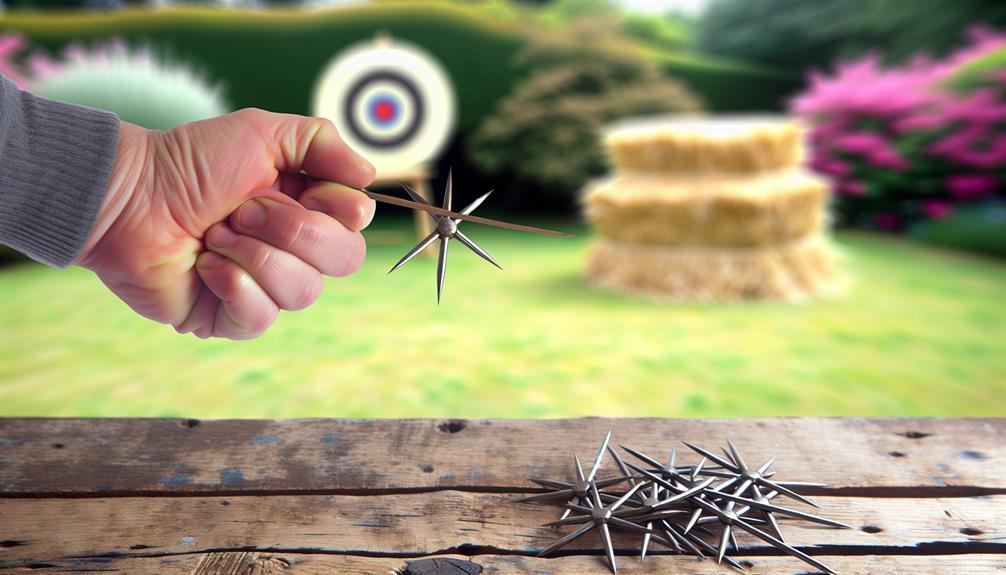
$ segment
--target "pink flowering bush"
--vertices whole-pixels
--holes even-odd
[[[905,229],[921,221],[938,220],[952,216],[957,207],[980,200],[1002,199],[1006,177],[1006,34],[976,28],[970,32],[968,45],[940,61],[919,57],[897,67],[884,67],[876,54],[838,65],[832,75],[811,74],[808,89],[792,101],[792,110],[810,123],[811,167],[834,180],[836,203],[843,223],[893,231]]]

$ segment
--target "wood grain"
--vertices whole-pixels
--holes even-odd
[[[859,419],[686,420],[589,418],[539,421],[509,420],[452,421],[422,420],[244,420],[240,421],[0,419],[0,497],[209,494],[364,493],[400,492],[452,488],[480,491],[510,491],[535,487],[525,478],[533,476],[569,477],[572,450],[589,457],[609,428],[615,431],[614,440],[661,456],[684,439],[715,449],[725,437],[734,440],[751,462],[777,456],[779,477],[827,483],[830,488],[807,491],[811,493],[868,496],[965,496],[1006,492],[1006,419]]]
[[[233,552],[160,557],[118,557],[59,560],[23,570],[34,575],[50,575],[72,572],[109,572],[126,575],[392,575],[406,566],[406,560],[400,559],[304,554]],[[843,575],[898,575],[915,574],[938,575],[998,575],[1006,571],[1006,555],[974,555],[922,556],[826,557],[827,564]],[[463,560],[471,560],[483,568],[482,575],[580,575],[607,572],[599,557],[566,557],[546,559],[506,556],[449,556]],[[620,558],[620,572],[633,575],[737,575],[737,571],[707,561],[701,562],[686,557],[660,556],[648,558],[642,565],[634,558]],[[746,560],[749,566],[744,572],[750,575],[808,575],[808,571],[798,560],[782,557],[754,557]]]
[[[557,507],[510,503],[508,495],[442,491],[413,495],[343,496],[134,497],[98,498],[7,499],[0,505],[0,540],[9,544],[0,550],[0,567],[13,567],[71,557],[196,553],[217,550],[279,550],[377,556],[411,557],[457,552],[534,555],[555,540],[559,532],[538,526],[558,516]],[[852,530],[822,528],[802,522],[782,522],[788,543],[826,555],[1006,553],[1006,495],[969,498],[933,499],[875,499],[851,497],[819,497],[820,513],[856,527]],[[776,554],[757,538],[739,534],[740,555]],[[568,552],[601,553],[600,541],[591,534],[567,548]],[[638,535],[617,536],[616,545],[627,552],[639,547]]]
[[[606,572],[597,539],[589,535],[565,551],[578,555],[543,560],[532,556],[555,539],[558,533],[537,526],[558,514],[554,507],[509,503],[512,495],[537,489],[527,477],[570,478],[570,452],[589,458],[606,431],[613,428],[616,441],[662,456],[684,439],[716,449],[725,437],[733,439],[751,463],[776,456],[778,477],[831,484],[811,491],[822,508],[816,512],[853,525],[853,530],[831,530],[792,521],[783,525],[789,542],[808,551],[844,575],[906,573],[987,575],[1006,572],[1006,419],[860,419],[686,420],[589,418],[543,421],[373,420],[236,421],[0,419],[0,573],[107,572],[174,575],[401,574],[409,559],[451,557],[479,564],[484,574],[563,575]],[[621,535],[616,539],[622,573],[734,574],[734,570],[689,558],[660,555],[641,565],[629,554],[639,547],[636,537]],[[809,567],[742,533],[737,558],[749,563],[751,575],[807,574]]]

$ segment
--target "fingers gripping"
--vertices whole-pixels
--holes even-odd
[[[267,198],[256,198],[245,203],[229,217],[229,223],[232,229],[240,234],[253,237],[303,260],[325,275],[341,277],[355,272],[363,262],[366,250],[362,235],[350,230],[334,219],[320,212],[309,210],[299,205],[293,205]]]
[[[258,239],[237,234],[224,222],[211,228],[206,237],[207,246],[215,252],[232,260],[251,275],[277,305],[282,310],[297,310],[305,308],[315,302],[323,288],[322,277],[318,270],[292,254],[274,247]]]
[[[275,320],[279,311],[278,307],[250,275],[233,261],[213,252],[204,252],[197,261],[197,271],[205,284],[220,301],[214,320],[214,335],[234,339],[250,339],[264,332]]]

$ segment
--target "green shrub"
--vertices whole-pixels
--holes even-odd
[[[809,68],[823,68],[836,58],[848,58],[881,49],[893,61],[903,61],[920,52],[938,56],[953,50],[969,27],[977,23],[1000,27],[1006,24],[1006,3],[986,0],[915,0],[908,2],[885,0],[713,0],[699,19],[696,31],[696,46],[705,53],[747,60],[771,66],[787,67],[799,71]]]
[[[534,190],[534,205],[575,206],[575,195],[585,182],[606,171],[606,162],[598,136],[604,125],[619,118],[666,112],[690,112],[699,110],[698,100],[683,84],[665,76],[656,65],[634,52],[600,37],[601,28],[574,30],[570,40],[557,39],[554,35],[539,37],[519,58],[534,64],[536,72],[514,89],[486,119],[470,142],[470,155],[480,168],[498,178],[512,178],[511,199]]]
[[[950,216],[942,219],[929,221],[919,225],[912,231],[915,237],[927,243],[1006,259],[1006,203],[994,202],[982,205],[956,209]]]
[[[149,49],[129,50],[123,47],[110,47],[69,59],[55,70],[35,80],[31,87],[33,92],[43,97],[107,110],[117,113],[121,119],[151,129],[167,130],[183,123],[214,117],[230,111],[218,86],[213,85],[185,64],[171,62],[152,53]]]

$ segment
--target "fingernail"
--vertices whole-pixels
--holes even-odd
[[[304,200],[302,204],[306,209],[314,211],[325,211],[325,206],[321,202],[316,199],[312,197],[309,197]]]
[[[228,247],[234,244],[238,236],[227,226],[222,224],[214,226],[207,235],[208,243],[217,247]]]
[[[363,221],[360,230],[368,227],[372,221],[375,215],[376,211],[376,202],[373,200],[368,198],[369,202],[369,206],[364,209],[364,216],[362,219]]]
[[[264,223],[266,216],[265,208],[263,204],[257,200],[250,200],[240,207],[238,213],[238,220],[242,227],[247,228],[256,228]]]
[[[198,266],[203,269],[212,269],[218,267],[225,262],[225,258],[213,252],[205,252],[198,258]]]

